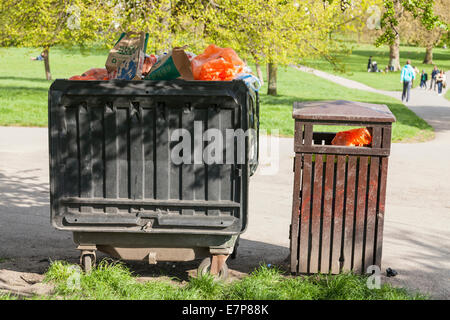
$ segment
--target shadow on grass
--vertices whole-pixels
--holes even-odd
[[[368,59],[371,55],[375,61],[377,57],[385,58],[389,59],[389,50],[382,51],[376,50],[362,50],[358,49],[352,51],[352,55],[356,55],[361,56],[361,59]],[[401,60],[411,59],[412,60],[416,60],[416,62],[422,63],[425,55],[425,50],[421,51],[410,51],[406,48],[402,48],[401,55]],[[438,61],[444,61],[449,60],[450,54],[443,53],[437,52],[433,52],[433,60]]]
[[[53,81],[51,80],[47,80],[44,78],[39,78],[25,77],[7,76],[0,76],[0,80],[4,80],[21,81],[28,81],[46,83],[50,83]]]

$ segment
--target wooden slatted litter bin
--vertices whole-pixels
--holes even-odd
[[[290,249],[291,273],[338,273],[351,270],[356,273],[364,273],[368,266],[375,265],[381,267],[381,261],[388,161],[390,152],[392,123],[396,121],[388,106],[340,100],[300,103],[294,102],[293,118],[295,119],[294,157],[294,179],[292,217],[290,235]],[[367,147],[341,146],[330,145],[335,133],[319,132],[318,125],[367,127],[372,134],[372,144]]]

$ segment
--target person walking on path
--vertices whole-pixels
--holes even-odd
[[[401,74],[401,81],[403,84],[402,99],[402,103],[406,98],[406,102],[408,102],[410,97],[410,91],[415,77],[415,73],[414,70],[411,65],[411,61],[409,60],[408,59],[406,64],[403,68]]]
[[[428,77],[427,72],[426,74],[424,70],[422,70],[421,78],[420,87],[421,88],[425,88],[425,89],[427,88],[426,83],[428,79]]]
[[[435,65],[432,71],[429,90],[432,90],[434,84],[434,90],[436,90],[436,85],[437,87],[436,81],[436,77],[439,73],[439,71]]]
[[[438,87],[438,95],[442,95],[442,88],[446,86],[446,76],[444,72],[444,70],[441,70],[439,74],[437,75],[436,79],[436,83]]]

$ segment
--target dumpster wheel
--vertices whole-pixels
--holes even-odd
[[[82,253],[80,258],[82,267],[83,269],[86,273],[90,273],[95,265],[96,260],[95,255],[90,253],[85,253],[87,254]]]
[[[212,258],[208,257],[201,262],[197,270],[197,276],[202,276],[210,272],[211,263],[211,259]],[[224,262],[218,274],[219,275],[213,275],[219,280],[225,280],[228,276],[228,267],[226,263],[227,262]]]

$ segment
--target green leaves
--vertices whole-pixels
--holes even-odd
[[[383,34],[378,37],[375,44],[378,46],[382,44],[392,44],[399,33],[399,21],[405,13],[410,13],[413,19],[418,19],[425,28],[430,31],[439,26],[445,25],[433,11],[434,0],[383,0],[384,12],[381,18],[380,24],[383,31]]]

